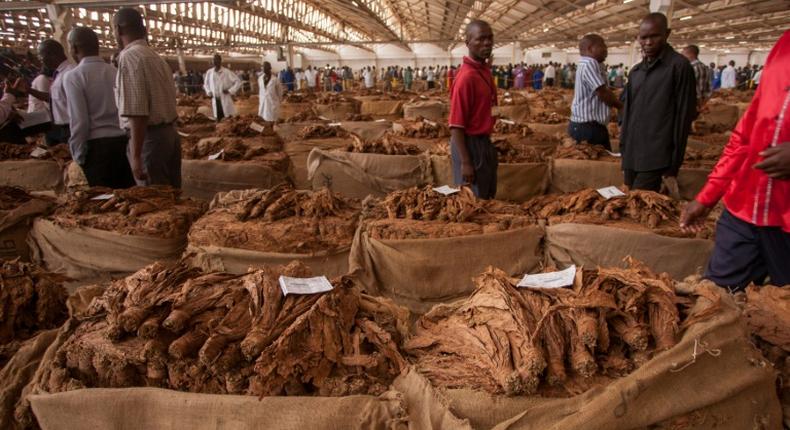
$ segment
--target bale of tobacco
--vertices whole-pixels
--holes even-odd
[[[442,122],[430,121],[419,116],[413,120],[400,120],[393,124],[393,130],[396,135],[413,138],[426,139],[446,138],[450,136],[450,131],[448,126]]]
[[[312,275],[309,269],[298,262],[284,266],[267,266],[242,275],[200,272],[181,263],[170,265],[155,263],[124,279],[114,281],[101,296],[96,298],[85,315],[71,321],[64,341],[58,345],[52,361],[41,365],[33,390],[53,393],[92,387],[120,388],[150,386],[197,393],[269,396],[294,395],[342,396],[360,394],[378,395],[385,391],[406,364],[397,347],[404,337],[407,313],[389,302],[363,294],[346,278],[333,279],[333,290],[326,293],[284,296],[277,279],[281,276],[304,278]]]
[[[306,110],[301,112],[287,118],[284,122],[287,123],[313,122],[320,122],[325,120],[320,118],[316,113],[311,110]]]
[[[0,245],[0,259],[8,259],[21,258],[26,261],[29,259],[29,249],[27,243],[27,236],[33,221],[37,217],[46,215],[54,205],[54,201],[47,198],[32,196],[23,189],[18,187],[0,186]]]
[[[57,225],[67,228],[86,227],[113,232],[120,234],[171,239],[185,236],[191,224],[206,211],[206,203],[180,198],[179,190],[164,186],[136,187],[127,189],[116,190],[100,187],[95,187],[68,195],[65,202],[59,206],[49,218]]]
[[[455,237],[503,231],[526,227],[533,224],[532,219],[528,216],[516,205],[494,200],[478,200],[470,189],[465,187],[457,193],[447,196],[433,190],[432,186],[426,186],[421,188],[415,187],[393,192],[380,199],[370,199],[364,202],[363,217],[366,231],[373,239],[419,239]]]
[[[703,146],[687,146],[683,167],[699,168],[712,169],[718,161],[723,151],[724,147],[723,145],[711,144],[707,144]]]
[[[242,116],[237,116],[229,117],[224,119],[216,125],[216,136],[250,137],[265,136],[273,136],[275,135],[271,125],[264,125],[262,120],[256,115],[246,115]]]
[[[366,153],[392,155],[417,155],[423,152],[420,148],[414,145],[400,142],[395,137],[390,134],[386,134],[380,139],[373,141],[364,140],[355,134],[351,134],[352,141],[345,148],[345,152]]]
[[[491,140],[497,151],[499,164],[508,164],[539,163],[547,162],[551,158],[555,152],[557,146],[551,145],[536,145],[525,139],[511,135],[506,136],[495,136]],[[429,152],[433,155],[444,156],[450,156],[450,142],[441,142],[434,145]]]
[[[283,150],[283,141],[275,135],[269,136],[247,137],[225,137],[201,139],[193,144],[189,143],[182,145],[182,158],[189,160],[204,160],[209,159],[223,161],[254,161],[268,165],[276,172],[282,172],[287,174],[290,165],[290,161],[287,155]]]
[[[304,127],[299,131],[297,135],[300,140],[316,139],[338,137],[347,137],[348,133],[340,127],[326,125],[324,124],[313,124]]]
[[[17,260],[3,261],[0,267],[0,369],[11,358],[25,340],[32,338],[39,331],[58,327],[66,320],[68,313],[66,306],[67,292],[62,283],[67,280],[61,276],[46,272],[37,266]]]
[[[675,285],[667,274],[657,275],[639,263],[631,261],[628,269],[578,270],[572,288],[522,288],[504,272],[491,268],[475,279],[476,289],[469,298],[445,305],[438,305],[417,321],[413,334],[404,345],[406,352],[416,360],[417,369],[428,377],[435,386],[447,388],[468,388],[496,394],[519,395],[539,393],[545,396],[568,396],[628,374],[646,362],[655,354],[673,347],[685,326],[691,322],[686,316],[692,304],[691,299],[676,294]]]
[[[679,219],[683,203],[665,195],[650,191],[640,190],[632,190],[622,197],[606,199],[594,189],[586,189],[574,193],[558,195],[553,194],[536,197],[522,205],[526,212],[537,219],[545,219],[550,224],[570,223],[614,225],[621,228],[646,229],[660,235],[681,238],[695,237],[700,238],[711,238],[714,231],[713,221],[709,221],[705,229],[698,233],[683,232],[679,227]]]
[[[320,252],[329,252],[348,248],[352,242],[361,207],[359,201],[341,196],[326,189],[314,192],[293,189],[290,185],[284,184],[267,190],[247,190],[230,192],[215,198],[208,213],[194,223],[189,233],[189,246],[215,246],[273,253],[302,254],[308,255]]]
[[[60,144],[45,148],[34,144],[24,144],[24,145],[0,142],[0,161],[13,160],[51,160],[57,162],[60,166],[64,165],[71,160],[70,151],[67,144]]]
[[[602,145],[592,145],[585,143],[577,143],[568,137],[565,142],[558,147],[553,158],[562,159],[585,160],[612,161],[617,161],[620,159],[610,154]]]

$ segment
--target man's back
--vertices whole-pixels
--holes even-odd
[[[119,56],[116,89],[118,96],[118,108],[120,116],[148,116],[150,125],[173,122],[177,117],[175,87],[170,83],[171,67],[149,47],[144,40],[138,40],[126,47]],[[126,120],[122,118],[122,126],[127,129]]]

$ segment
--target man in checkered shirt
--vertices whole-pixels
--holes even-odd
[[[698,59],[699,53],[699,48],[695,45],[689,45],[683,49],[682,53],[690,62],[694,71],[696,83],[697,110],[701,111],[705,104],[710,98],[712,93],[711,84],[711,76],[712,72],[710,68],[703,63]]]

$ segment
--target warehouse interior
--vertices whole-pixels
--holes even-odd
[[[790,0],[226,0],[206,1],[122,0],[0,0],[0,430],[122,429],[279,430],[790,429],[790,90]]]

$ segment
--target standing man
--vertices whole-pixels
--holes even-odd
[[[544,72],[545,79],[545,83],[547,87],[553,87],[555,82],[556,74],[556,70],[552,62],[550,62],[546,68]]]
[[[609,88],[606,82],[606,76],[603,64],[608,54],[607,47],[602,37],[596,34],[588,34],[582,38],[579,44],[580,58],[578,62],[578,70],[571,110],[572,111],[568,131],[570,136],[578,143],[585,141],[593,145],[600,145],[611,151],[611,147],[607,125],[610,120],[610,108],[622,109],[623,105]]]
[[[52,81],[51,76],[53,72],[46,67],[44,67],[42,71],[34,78],[30,86],[28,97],[28,113],[40,111],[49,111],[49,104],[35,97],[30,90],[34,90],[42,94],[49,94]]]
[[[497,91],[493,81],[489,63],[493,47],[493,33],[489,24],[481,20],[473,20],[466,26],[466,40],[469,56],[464,57],[463,64],[454,81],[450,96],[449,126],[451,130],[451,153],[454,181],[458,185],[469,185],[477,197],[484,199],[492,199],[496,196],[498,157],[497,151],[489,138],[496,120],[492,116],[492,107],[497,104]]]
[[[273,122],[277,121],[280,106],[283,94],[283,90],[277,79],[272,76],[271,64],[268,62],[263,62],[263,73],[258,77],[259,97],[259,115],[264,121]]]
[[[790,72],[790,32],[785,32],[767,57],[760,83],[750,105],[733,132],[728,143],[701,192],[684,208],[680,223],[685,230],[698,231],[711,210],[722,198],[725,209],[717,224],[714,249],[704,276],[719,285],[739,290],[753,282],[762,283],[769,277],[772,284],[781,286],[790,284],[790,182]]]
[[[434,89],[435,87],[435,77],[436,79],[435,73],[432,66],[431,65],[428,69],[426,76],[427,86],[429,90]]]
[[[68,102],[68,113],[70,121],[70,131],[69,146],[73,159],[81,167],[90,186],[102,186],[114,189],[128,188],[135,185],[134,179],[127,156],[128,140],[124,131],[119,127],[118,112],[113,94],[117,72],[115,67],[106,63],[99,55],[99,44],[98,37],[94,31],[86,27],[76,27],[68,36],[72,57],[78,61],[78,65],[64,77],[64,88]]]
[[[374,86],[374,72],[369,68],[371,67],[367,67],[363,73],[363,77],[366,90],[367,89],[372,89]]]
[[[297,68],[296,71],[295,75],[296,85],[296,90],[300,92],[303,88],[304,83],[305,75],[301,68]]]
[[[63,143],[68,143],[69,137],[69,122],[66,96],[63,87],[63,78],[74,66],[67,58],[63,46],[51,38],[42,42],[38,48],[39,55],[44,66],[53,71],[53,79],[48,93],[32,88],[28,89],[28,94],[50,105],[53,122],[53,126],[46,136],[47,144],[51,146]]]
[[[404,87],[405,91],[411,91],[412,84],[413,80],[413,72],[410,66],[406,66],[408,67],[403,71],[403,75]]]
[[[632,68],[623,96],[624,104],[621,137],[622,166],[624,171],[624,182],[629,188],[659,191],[663,183],[671,190],[677,190],[676,178],[684,159],[687,140],[691,125],[697,114],[694,72],[687,59],[675,51],[667,42],[670,31],[666,16],[659,13],[651,13],[641,21],[638,37],[644,56],[643,60]]]
[[[307,87],[308,91],[312,92],[315,90],[317,73],[312,67],[313,66],[308,66],[304,73],[305,81],[306,79]]]
[[[721,75],[721,89],[732,89],[736,88],[737,84],[737,72],[735,68],[735,62],[731,60],[727,66],[722,70]]]
[[[236,74],[226,68],[222,67],[222,59],[219,54],[215,54],[213,58],[213,68],[209,69],[206,73],[204,84],[204,89],[207,95],[213,99],[212,107],[217,123],[225,117],[229,117],[237,115],[232,96],[241,88],[241,81]]]
[[[711,71],[707,66],[698,59],[699,49],[696,45],[690,45],[683,49],[683,54],[690,62],[694,71],[696,86],[697,110],[701,111],[704,106],[710,98],[712,93],[711,86]]]
[[[146,41],[147,32],[141,15],[136,9],[125,7],[118,10],[113,19],[113,23],[118,45],[122,49],[118,62],[119,66],[116,82],[116,100],[122,127],[129,132],[130,138],[128,157],[133,174],[138,185],[170,185],[177,188],[181,187],[181,150],[180,139],[174,124],[177,118],[175,87],[169,83],[171,70],[167,63],[150,48]]]

